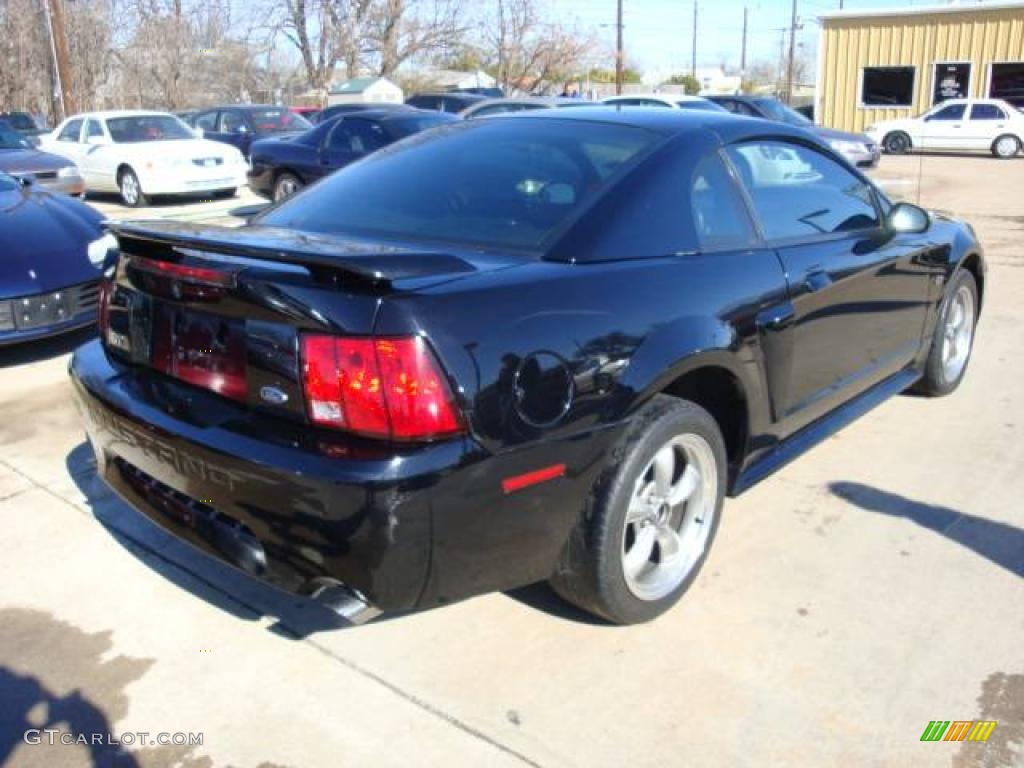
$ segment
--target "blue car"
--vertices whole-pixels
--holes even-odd
[[[455,115],[425,110],[386,108],[348,113],[322,122],[312,130],[299,136],[263,140],[253,144],[248,182],[251,190],[274,201],[283,200],[310,183],[381,148],[413,134],[443,124],[460,121]]]
[[[188,121],[191,126],[202,131],[203,138],[225,143],[238,148],[247,159],[250,154],[250,148],[255,141],[273,136],[301,133],[310,129],[313,125],[302,116],[294,113],[283,107],[260,105],[235,105],[214,108],[196,113]]]
[[[117,245],[113,236],[104,232],[101,215],[89,206],[71,197],[47,192],[31,181],[0,173],[0,246],[4,254],[0,262],[0,345],[40,338],[80,328],[96,322],[99,299],[101,270],[109,250]]]

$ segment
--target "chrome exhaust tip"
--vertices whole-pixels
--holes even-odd
[[[371,603],[357,590],[337,581],[328,579],[319,579],[315,584],[309,594],[312,599],[323,605],[354,625],[363,625],[380,615],[382,611]]]

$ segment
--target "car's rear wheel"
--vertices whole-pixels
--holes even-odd
[[[953,392],[959,385],[965,374],[972,350],[978,313],[978,292],[974,276],[968,270],[960,270],[954,277],[940,311],[924,373],[917,387],[921,392],[933,396],[942,396]]]
[[[901,131],[896,131],[886,135],[883,141],[882,145],[887,153],[899,155],[907,153],[911,147],[911,141],[909,135]]]
[[[302,182],[293,174],[285,172],[279,175],[275,182],[273,193],[273,199],[276,203],[289,197],[299,190],[302,186]]]
[[[715,421],[706,410],[691,402],[660,394],[638,413],[626,436],[596,484],[586,510],[566,548],[556,574],[551,579],[552,586],[564,599],[620,625],[649,621],[670,609],[691,585],[704,562],[717,530],[726,484],[725,444]]]
[[[125,168],[120,175],[118,181],[121,199],[126,206],[133,207],[145,207],[148,203],[147,197],[143,192],[141,185],[135,172],[130,168]]]
[[[994,156],[1003,159],[1009,159],[1014,157],[1021,151],[1021,145],[1020,141],[1017,137],[1010,135],[1001,135],[995,139],[992,145],[992,152]]]

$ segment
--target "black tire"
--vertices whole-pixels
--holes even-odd
[[[126,168],[119,175],[118,180],[118,184],[122,201],[127,207],[146,207],[149,203],[148,197],[144,193],[137,176],[131,168]]]
[[[947,287],[947,291],[940,310],[923,375],[915,387],[915,390],[928,396],[937,397],[948,395],[958,388],[966,373],[972,351],[979,306],[977,285],[973,274],[965,269],[961,269],[954,276]],[[971,332],[962,366],[955,375],[950,375],[943,358],[946,336],[945,331],[955,299],[961,290],[965,290],[969,293],[972,307]]]
[[[613,623],[626,625],[650,621],[671,608],[694,581],[712,546],[720,518],[727,478],[726,452],[723,438],[716,422],[708,412],[694,403],[665,395],[658,395],[637,413],[620,445],[614,450],[606,468],[596,482],[580,520],[567,543],[557,570],[550,580],[552,588],[566,600]],[[715,488],[708,490],[708,500],[713,499],[713,514],[702,550],[676,587],[659,599],[645,600],[634,594],[626,580],[623,558],[627,535],[626,513],[642,474],[658,451],[674,438],[682,435],[694,435],[703,439],[710,448],[716,472]]]
[[[290,172],[283,172],[276,177],[272,193],[272,201],[278,202],[289,197],[302,188],[303,184],[299,178]]]
[[[905,154],[910,150],[912,143],[909,135],[902,131],[895,131],[885,136],[882,143],[882,147],[887,153],[897,155]]]
[[[1021,150],[1021,142],[1017,137],[1009,134],[1004,134],[997,137],[993,142],[991,146],[991,151],[994,156],[1001,159],[1011,159],[1017,156]]]

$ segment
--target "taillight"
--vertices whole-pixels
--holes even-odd
[[[348,338],[316,334],[306,334],[301,337],[303,380],[307,412],[311,421],[317,424],[371,436],[399,440],[427,440],[461,432],[462,427],[449,387],[437,361],[422,338],[417,337],[395,338]]]

